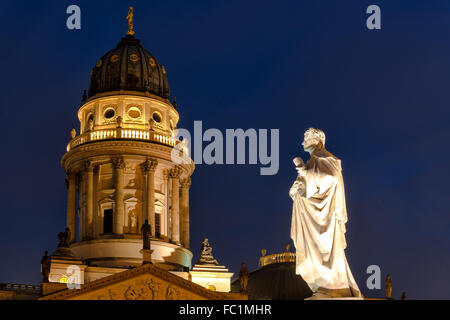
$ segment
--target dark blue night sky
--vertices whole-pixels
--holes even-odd
[[[292,202],[287,192],[296,176],[292,158],[296,156],[307,158],[300,145],[305,129],[312,126],[323,129],[327,135],[326,149],[342,159],[349,218],[347,226],[347,258],[363,294],[372,297],[384,297],[384,275],[391,273],[394,298],[398,299],[404,290],[411,299],[450,298],[450,214],[449,210],[450,152],[449,100],[450,86],[450,3],[446,1],[223,1],[147,1],[2,1],[0,16],[1,61],[0,94],[1,177],[0,190],[0,282],[39,284],[41,279],[39,262],[44,250],[54,251],[57,243],[56,234],[65,228],[66,197],[65,174],[59,163],[70,137],[70,128],[80,128],[76,115],[84,88],[88,88],[90,71],[101,56],[116,45],[125,34],[128,5],[134,5],[136,38],[167,68],[172,95],[177,97],[181,119],[179,127],[192,129],[194,120],[203,120],[203,128],[280,128],[280,170],[276,176],[259,176],[259,165],[198,165],[192,177],[191,198],[191,244],[196,260],[202,239],[208,236],[216,259],[237,274],[243,260],[251,270],[256,269],[262,247],[270,253],[283,252],[285,243],[289,242]],[[70,32],[66,27],[66,7],[72,4],[80,5],[82,14],[82,30]],[[370,31],[366,28],[366,9],[371,3],[381,6],[382,30]],[[368,290],[366,268],[374,263],[382,269],[382,290]]]

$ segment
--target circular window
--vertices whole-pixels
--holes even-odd
[[[153,120],[157,122],[158,123],[160,123],[162,119],[161,115],[157,112],[154,112],[152,116]]]
[[[114,117],[115,116],[115,112],[114,109],[107,109],[104,114],[104,116],[106,119],[110,119]]]
[[[92,114],[91,113],[88,117],[88,122],[91,121],[95,120],[94,119],[94,115]]]
[[[128,112],[128,116],[133,119],[137,119],[140,118],[141,114],[140,110],[137,108],[130,108]]]
[[[110,61],[113,63],[115,63],[119,61],[119,56],[116,54],[115,54],[111,56]]]
[[[135,63],[139,61],[139,58],[137,54],[131,54],[129,57],[130,61],[135,62]]]
[[[210,284],[208,286],[207,284],[207,289],[211,290],[212,291],[216,291],[216,287],[214,285]]]

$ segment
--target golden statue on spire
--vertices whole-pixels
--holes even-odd
[[[128,28],[127,35],[129,35],[133,36],[135,33],[133,30],[134,25],[133,20],[133,7],[131,6],[130,5],[128,14],[126,18],[128,22]]]

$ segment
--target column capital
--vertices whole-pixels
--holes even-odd
[[[146,172],[155,171],[158,164],[158,161],[155,159],[151,158],[147,158],[147,160],[143,163],[141,165],[143,171]]]
[[[191,179],[192,178],[188,177],[187,178],[180,180],[181,188],[186,189],[184,188],[189,189],[191,185]]]
[[[116,169],[124,169],[125,167],[125,162],[123,158],[121,157],[113,157],[112,159],[113,167]]]
[[[67,180],[74,179],[75,179],[78,173],[79,172],[71,168],[69,168],[68,170],[67,168],[66,174],[66,178]]]
[[[168,171],[169,177],[174,178],[179,178],[182,172],[182,170],[180,166],[175,166],[175,167],[171,169]]]
[[[84,171],[89,172],[93,172],[98,170],[99,169],[99,165],[95,164],[91,161],[90,160],[86,160],[83,164],[83,167]]]

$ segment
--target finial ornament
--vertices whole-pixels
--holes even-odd
[[[129,35],[133,36],[135,33],[133,29],[134,25],[133,20],[134,13],[133,15],[133,7],[131,6],[130,5],[128,14],[126,18],[128,22],[128,28],[127,35]]]

